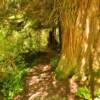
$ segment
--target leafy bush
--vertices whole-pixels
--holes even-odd
[[[34,58],[36,57],[33,55],[30,55],[31,52],[33,52],[35,53],[45,48],[47,44],[47,34],[43,34],[49,30],[46,30],[42,35],[44,36],[41,36],[41,31],[37,31],[32,29],[36,24],[36,21],[25,17],[25,12],[18,12],[15,14],[9,14],[7,19],[3,18],[2,22],[0,19],[0,92],[2,92],[7,100],[11,100],[13,96],[19,92],[23,89],[22,81],[21,80],[23,76],[27,71],[27,69],[28,65],[32,65],[27,61],[30,61],[30,56],[32,56]],[[25,55],[23,57],[23,54],[29,54],[28,55],[26,60]],[[46,37],[45,39],[43,38]]]
[[[4,95],[4,98],[7,100],[11,100],[13,97],[14,96],[18,93],[22,91],[23,90],[23,86],[22,79],[23,75],[27,72],[28,69],[21,69],[23,70],[19,70],[15,73],[10,72],[8,73],[7,74],[6,78],[4,79],[2,85],[3,83],[3,87],[1,91]]]
[[[76,95],[77,96],[87,100],[90,100],[91,95],[89,90],[85,87],[80,87],[77,92]]]
[[[98,89],[98,91],[96,93],[96,97],[99,97],[100,99],[100,89]]]

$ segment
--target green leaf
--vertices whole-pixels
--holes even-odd
[[[91,95],[89,90],[85,87],[81,87],[79,88],[78,89],[78,90],[76,94],[76,96],[83,98],[87,100],[90,100]]]

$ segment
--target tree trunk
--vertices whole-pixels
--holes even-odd
[[[58,23],[59,35],[59,48],[61,52],[62,43],[62,39],[61,28],[61,23],[59,17],[58,19]]]
[[[72,76],[78,73],[79,76],[84,75],[84,69],[86,64],[89,65],[89,60],[91,59],[88,59],[89,54],[92,50],[94,38],[96,36],[97,30],[99,30],[100,32],[100,27],[98,26],[97,25],[98,29],[94,26],[93,23],[97,24],[98,24],[96,17],[97,13],[99,12],[98,8],[99,8],[100,1],[98,0],[79,0],[81,1],[75,0],[76,1],[70,0],[67,6],[70,8],[63,11],[60,16],[60,22],[62,38],[61,56],[57,67],[56,70],[56,75],[58,79],[68,79],[72,78]],[[75,5],[77,9],[74,9],[73,6]],[[92,19],[95,17],[95,18],[93,21]],[[96,23],[95,22],[96,20]]]
[[[82,17],[86,15],[84,13],[82,16],[81,9],[82,9],[81,4],[79,9],[76,9],[76,12],[73,8],[72,12],[69,10],[66,11],[66,10],[61,14],[60,18],[61,34],[62,41],[61,44],[62,42],[61,46],[62,44],[61,51],[61,56],[60,60],[58,64],[58,66],[56,70],[57,76],[59,76],[59,78],[64,79],[65,79],[72,76],[80,65],[81,63],[80,61],[81,57],[80,59],[81,55],[80,57],[81,53],[82,45],[81,45],[83,41],[82,42],[83,29],[82,31],[85,17]],[[70,17],[71,14],[73,18]],[[86,9],[85,7],[84,11]],[[70,7],[72,8],[71,5]],[[74,12],[74,16],[73,14]],[[77,12],[77,16],[76,14]]]
[[[88,48],[88,45],[91,45],[92,40],[93,42],[93,36],[94,38],[96,34],[92,32],[93,34],[90,33],[91,25],[93,24],[90,22],[94,21],[92,19],[97,11],[96,5],[98,5],[99,1],[100,0],[83,0],[79,2],[80,1],[76,0],[73,2],[73,0],[68,1],[70,2],[69,5],[71,10],[67,10],[67,9],[62,12],[60,16],[60,22],[62,38],[61,56],[58,66],[56,70],[56,71],[61,78],[66,78],[72,75],[77,70],[80,65],[81,67],[82,61],[81,63],[82,57],[86,56]],[[73,4],[76,3],[76,8],[77,6],[80,7],[75,10],[73,7]],[[92,4],[95,3],[95,5]],[[93,29],[96,30],[96,29],[97,28]],[[92,9],[93,8],[95,9]]]
[[[50,47],[50,48],[55,50],[57,47],[58,43],[56,39],[56,28],[54,27],[50,30],[49,34],[48,43],[48,47]]]

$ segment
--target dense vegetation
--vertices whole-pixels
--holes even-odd
[[[42,61],[50,65],[50,71],[52,71],[52,76],[54,80],[58,80],[67,84],[66,87],[69,90],[66,90],[67,94],[62,97],[55,95],[47,100],[67,100],[65,99],[72,100],[99,100],[100,98],[100,0],[74,0],[76,1],[70,0],[13,0],[0,0],[0,100],[12,100],[19,94],[23,93],[25,86],[24,79],[32,68],[36,65],[41,64],[42,66]],[[37,98],[38,100],[38,95]],[[19,99],[22,100],[24,99]]]

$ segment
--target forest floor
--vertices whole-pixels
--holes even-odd
[[[64,81],[60,81],[55,79],[55,75],[53,71],[51,69],[50,63],[50,59],[53,55],[54,57],[55,52],[52,56],[50,53],[49,51],[49,53],[45,53],[41,55],[40,56],[38,60],[38,64],[32,67],[24,77],[23,79],[24,85],[24,89],[22,93],[21,93],[15,97],[14,96],[14,100],[67,100],[65,99],[61,99],[67,96],[67,91],[66,87],[67,83]]]
[[[58,54],[55,52],[47,51],[49,52],[45,52],[40,55],[39,54],[38,60],[38,62],[35,66],[31,67],[27,74],[24,76],[23,80],[24,86],[24,90],[18,95],[14,97],[14,100],[66,100],[67,97],[69,92],[67,91],[69,91],[67,87],[68,87],[68,83],[65,81],[56,80],[55,77],[54,71],[52,71],[50,64],[50,60],[51,58],[56,56]],[[100,55],[100,47],[97,47],[96,54],[93,56],[96,56]],[[72,84],[73,85],[72,88],[73,88],[76,86]],[[72,100],[74,99],[70,99],[68,100]],[[79,100],[81,99],[77,99],[75,100]]]

